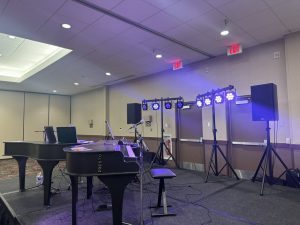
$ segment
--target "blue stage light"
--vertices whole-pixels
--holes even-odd
[[[184,105],[184,103],[182,99],[181,99],[177,100],[177,101],[176,105],[178,109],[182,109]]]
[[[230,101],[234,100],[236,96],[234,91],[228,91],[230,92],[226,92],[226,98],[229,102]]]
[[[160,108],[160,104],[156,102],[152,103],[152,109],[155,110],[159,110]]]
[[[221,94],[217,94],[216,93],[215,98],[214,100],[216,104],[220,104],[224,102],[224,96]]]
[[[165,107],[165,109],[171,109],[172,107],[172,102],[167,101],[167,102],[164,103]]]
[[[144,110],[144,111],[148,110],[148,106],[146,102],[143,101],[142,104],[142,110]]]
[[[205,106],[210,106],[212,103],[212,101],[210,97],[205,97],[204,102]]]
[[[198,108],[203,107],[203,100],[202,99],[198,99],[197,97],[196,102],[197,107],[200,107]]]

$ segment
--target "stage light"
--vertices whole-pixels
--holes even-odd
[[[202,99],[197,97],[196,99],[196,103],[197,107],[200,107],[198,108],[203,107],[203,100]]]
[[[235,99],[236,95],[234,91],[230,91],[226,92],[226,96],[225,94],[227,101],[231,101]]]
[[[155,110],[159,110],[160,108],[160,104],[158,102],[154,102],[153,104],[152,102],[152,109]]]
[[[148,107],[147,102],[143,101],[142,104],[142,110],[144,110],[144,111],[148,110]]]
[[[221,94],[217,94],[216,93],[215,98],[214,100],[216,104],[220,104],[224,102],[224,96]]]
[[[205,96],[204,101],[205,106],[210,106],[212,103],[212,101],[210,97],[206,97]]]
[[[165,107],[165,109],[171,109],[172,107],[172,102],[168,101],[164,103]]]
[[[176,105],[178,109],[182,109],[184,105],[183,99],[178,99]]]

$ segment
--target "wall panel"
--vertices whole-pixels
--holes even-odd
[[[66,126],[70,124],[70,97],[68,96],[50,95],[49,112],[49,125],[54,127],[54,128],[58,126]]]
[[[44,127],[44,126],[48,125],[48,110],[49,96],[44,94],[29,93],[25,93],[25,105],[24,126],[24,140],[27,141],[43,141],[43,133],[41,132],[35,132],[38,131],[43,131]]]
[[[0,152],[0,158],[4,158],[2,157],[4,150],[4,146],[3,141],[23,140],[23,117],[24,97],[24,93],[20,92],[0,91],[0,126],[1,130],[0,135],[0,141],[1,145]]]

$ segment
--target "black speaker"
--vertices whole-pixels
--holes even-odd
[[[141,104],[137,103],[129,103],[131,104],[127,104],[127,124],[135,124],[141,121]]]
[[[269,84],[266,84],[251,86],[251,90],[252,110],[252,120],[255,121],[277,121],[279,116],[278,115],[278,108],[277,91],[277,87],[276,85],[272,83],[267,83]]]

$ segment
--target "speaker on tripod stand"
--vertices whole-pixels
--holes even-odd
[[[260,195],[263,195],[265,180],[271,185],[275,183],[274,175],[273,170],[274,160],[278,159],[281,164],[286,170],[278,177],[280,178],[284,173],[289,173],[288,169],[286,165],[273,147],[270,140],[270,128],[269,121],[278,121],[279,117],[278,112],[277,87],[276,84],[271,83],[266,84],[251,86],[252,113],[252,121],[266,121],[266,130],[267,144],[264,151],[254,175],[251,180],[254,182],[257,180],[258,171],[262,169],[263,174],[262,178],[262,182],[261,186]],[[273,158],[273,153],[275,157]]]

